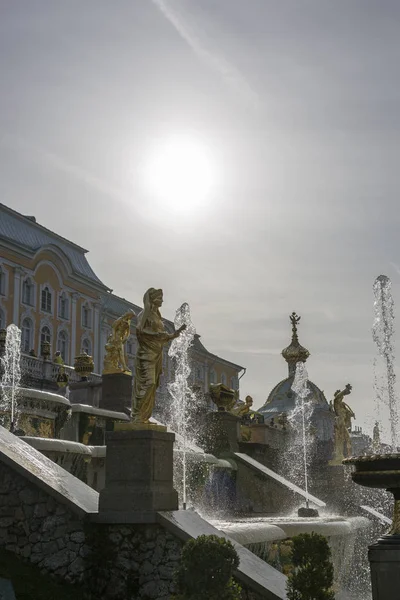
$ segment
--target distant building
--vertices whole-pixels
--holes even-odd
[[[96,372],[101,374],[104,358],[104,348],[113,321],[131,308],[137,314],[142,310],[139,306],[117,296],[97,277],[86,258],[87,250],[38,224],[34,217],[26,216],[0,204],[0,329],[14,322],[22,329],[22,351],[27,354],[32,350],[39,356],[42,341],[49,341],[52,355],[59,349],[66,364],[73,364],[76,355],[83,351],[93,356]],[[200,336],[196,335],[192,351],[192,380],[206,392],[210,383],[220,381],[239,390],[239,375],[243,368],[208,351],[200,341]],[[132,334],[126,345],[129,366],[133,369],[136,350],[135,320],[132,322]],[[164,374],[161,387],[165,386],[171,366],[166,350],[164,357]],[[173,331],[173,322],[165,320],[166,330]]]
[[[297,326],[299,319],[294,313],[291,317],[292,327],[292,339],[290,345],[282,351],[282,355],[288,364],[288,377],[277,384],[270,393],[265,403],[257,412],[263,415],[266,424],[274,418],[274,422],[283,415],[289,415],[295,407],[296,395],[292,390],[297,362],[305,362],[310,354],[308,350],[299,344],[297,332]],[[309,380],[308,384],[309,394],[307,401],[311,400],[313,405],[313,411],[311,419],[318,445],[320,459],[330,457],[333,445],[335,416],[330,407],[325,397],[324,392],[320,390],[316,384]]]

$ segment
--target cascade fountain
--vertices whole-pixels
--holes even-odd
[[[183,509],[186,509],[187,499],[186,479],[187,477],[187,456],[189,441],[190,411],[190,407],[195,399],[195,396],[189,385],[188,381],[191,371],[188,352],[194,338],[196,331],[191,319],[189,304],[185,303],[177,311],[174,322],[175,330],[178,330],[182,325],[186,325],[186,329],[177,338],[173,340],[168,352],[169,356],[175,359],[175,376],[174,381],[168,384],[168,390],[172,398],[172,407],[171,407],[173,426],[176,432],[180,437],[180,446],[178,456],[180,456],[182,467],[182,487]]]
[[[10,415],[10,431],[15,432],[18,418],[18,403],[21,375],[20,358],[21,360],[21,331],[15,324],[10,324],[7,328],[4,356],[1,358],[2,374],[2,385],[1,408],[2,412]],[[4,417],[2,423],[4,426]]]

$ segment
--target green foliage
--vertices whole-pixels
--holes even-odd
[[[239,566],[239,558],[236,551],[231,542],[214,535],[207,536],[203,535],[194,540],[188,541],[183,548],[180,565],[176,573],[176,581],[178,589],[176,600],[221,600],[240,600],[241,589],[233,580],[233,570]]]
[[[55,581],[48,575],[42,575],[38,566],[25,562],[13,553],[0,549],[0,577],[11,580],[14,588],[16,599],[21,600],[83,600],[83,592],[78,588],[65,583],[59,583]]]
[[[334,600],[335,596],[332,589],[333,581],[333,566],[331,562],[331,552],[325,537],[315,533],[309,534],[301,534],[292,538],[292,556],[293,572],[288,576],[287,593],[288,600]]]

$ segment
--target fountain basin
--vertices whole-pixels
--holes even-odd
[[[70,413],[71,406],[69,400],[58,394],[53,393],[46,391],[20,387],[17,392],[17,424],[16,429],[21,431],[25,435],[36,437],[49,438],[59,438],[61,429],[67,420]],[[0,413],[2,420],[3,426],[10,428],[10,411],[3,409]],[[10,390],[10,386],[0,386],[0,406],[4,393]]]
[[[352,473],[352,478],[354,482],[365,487],[378,488],[385,489],[391,492],[395,495],[399,495],[400,500],[400,454],[387,454],[383,455],[372,455],[368,456],[352,457],[344,460],[342,464],[349,465],[354,465],[355,469]]]

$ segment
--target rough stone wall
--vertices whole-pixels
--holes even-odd
[[[4,465],[0,463],[0,546],[37,565],[39,569],[71,584],[77,584],[85,590],[88,599],[132,600],[138,598],[149,600],[167,600],[174,591],[173,574],[180,559],[182,543],[157,525],[135,526],[104,525],[86,523],[66,507]]]

